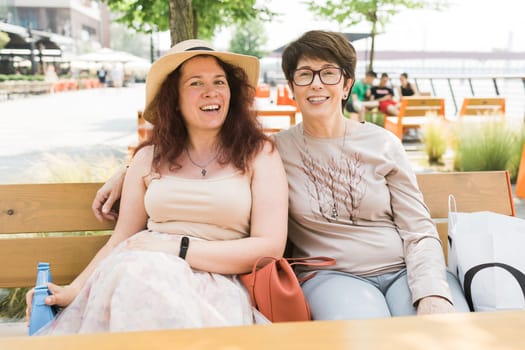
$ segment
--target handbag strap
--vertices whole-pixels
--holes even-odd
[[[255,284],[256,272],[259,267],[264,260],[274,261],[282,259],[286,260],[292,267],[295,265],[312,266],[316,267],[331,266],[335,265],[336,259],[324,256],[309,257],[301,258],[277,258],[268,256],[264,256],[257,259],[253,265],[251,273],[253,276],[254,280],[253,284]],[[316,272],[314,272],[304,277],[297,280],[301,283],[310,279],[315,276]],[[263,267],[267,264],[262,264]]]
[[[334,258],[330,258],[325,256],[315,256],[317,257],[295,258],[286,258],[286,259],[292,266],[294,265],[315,266],[319,267],[326,266],[331,266],[335,265],[336,262]]]
[[[309,266],[320,267],[327,266],[331,266],[335,265],[336,261],[334,258],[330,258],[325,256],[316,256],[318,257],[296,258],[287,258],[291,266],[298,265]],[[306,276],[298,279],[299,282],[302,283],[312,278],[316,275],[316,271]]]

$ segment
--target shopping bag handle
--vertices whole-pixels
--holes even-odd
[[[455,227],[456,223],[456,216],[454,215],[450,215],[450,213],[457,213],[457,209],[456,202],[455,198],[453,194],[449,194],[448,199],[448,203],[449,213],[448,217],[449,221],[448,223],[449,227]],[[451,239],[449,235],[448,239],[450,243]]]
[[[457,212],[457,209],[456,202],[455,198],[453,194],[449,194],[448,199],[448,206],[449,212]]]

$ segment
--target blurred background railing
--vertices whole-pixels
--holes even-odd
[[[429,93],[433,96],[443,97],[446,99],[445,106],[447,116],[457,115],[461,107],[462,102],[465,97],[486,97],[497,96],[506,98],[506,114],[514,118],[518,117],[525,118],[525,77],[521,76],[492,76],[488,75],[482,76],[426,76],[422,75],[412,77],[420,92]]]

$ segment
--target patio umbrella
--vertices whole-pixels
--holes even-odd
[[[123,51],[117,51],[107,48],[103,48],[99,50],[94,52],[93,52],[76,56],[71,59],[73,61],[94,62],[99,63],[118,63],[139,62],[148,61],[142,58]]]

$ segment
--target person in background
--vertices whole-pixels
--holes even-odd
[[[100,85],[104,87],[106,84],[107,71],[106,70],[104,67],[105,66],[101,66],[97,72],[97,75]]]
[[[363,104],[363,101],[370,99],[371,95],[371,88],[373,85],[374,81],[377,77],[377,74],[371,70],[366,72],[365,78],[356,81],[352,88],[351,93],[351,98],[346,106],[346,110],[350,113],[358,113],[358,121],[364,121],[366,108]]]
[[[286,242],[288,193],[285,172],[274,143],[262,133],[252,108],[258,74],[258,61],[256,57],[216,51],[205,41],[189,40],[179,43],[151,66],[146,83],[146,104],[144,118],[155,125],[151,139],[139,145],[125,176],[119,217],[113,234],[81,274],[67,287],[48,284],[52,294],[46,300],[46,304],[66,307],[55,320],[42,329],[39,334],[53,334],[228,326],[252,324],[261,316],[251,305],[248,293],[235,275],[249,272],[260,256],[282,256]],[[32,291],[27,294],[27,315],[29,320]]]
[[[410,82],[408,80],[408,74],[406,73],[401,73],[400,77],[399,78],[400,82],[400,86],[398,88],[398,96],[402,97],[405,96],[418,96],[419,92],[416,86]]]
[[[282,68],[303,116],[302,123],[275,135],[275,140],[287,174],[289,193],[288,235],[291,257],[328,256],[336,259],[336,265],[317,271],[314,277],[303,283],[302,287],[315,320],[360,319],[460,311],[469,311],[459,283],[453,275],[447,272],[440,240],[418,187],[416,177],[402,145],[395,135],[374,124],[345,118],[343,112],[355,80],[356,52],[350,42],[340,33],[316,30],[305,33],[286,47],[282,56]],[[93,209],[97,217],[103,218],[100,208],[105,215],[119,196],[122,176],[117,172],[100,190],[93,202]],[[306,267],[296,270],[300,277],[312,272]]]
[[[392,88],[389,83],[389,77],[387,73],[382,73],[380,80],[379,85],[371,87],[371,99],[377,101],[378,101],[378,107],[379,111],[389,116],[397,116],[399,111],[398,106],[398,102],[394,100],[394,92]]]

